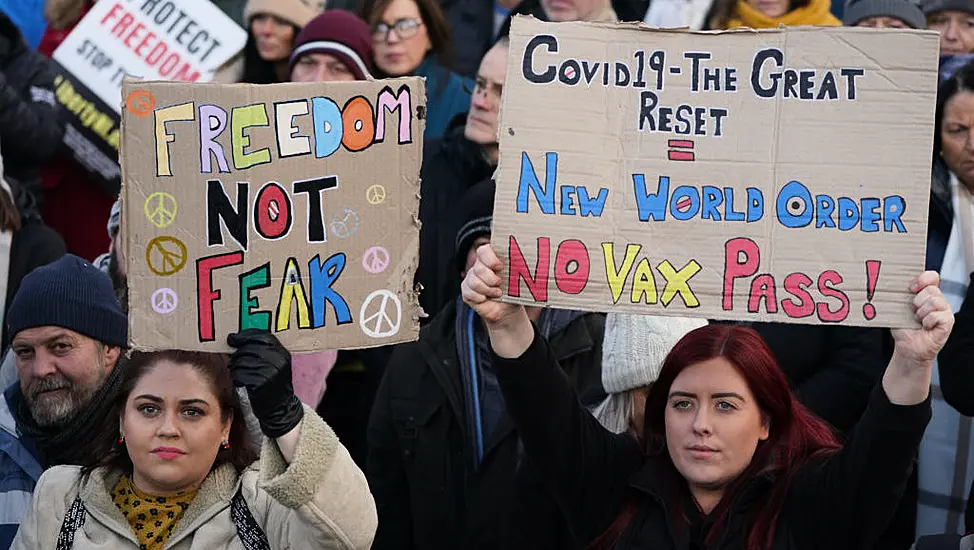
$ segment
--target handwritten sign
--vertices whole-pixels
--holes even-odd
[[[369,347],[416,339],[420,309],[412,282],[418,259],[418,199],[425,91],[421,78],[404,78],[375,82],[258,86],[126,81],[122,88],[126,106],[122,119],[123,227],[130,302],[130,338],[133,348],[227,351],[226,334],[248,328],[271,329],[292,352]]]
[[[105,0],[96,3],[55,51],[53,57],[60,70],[55,82],[55,95],[61,105],[66,127],[64,141],[75,158],[108,193],[117,194],[120,181],[118,162],[119,126],[122,103],[120,90],[125,77],[196,82],[206,82],[212,79],[214,71],[242,49],[248,34],[209,0],[149,0],[138,2],[124,2],[120,0]]]
[[[500,132],[500,158],[492,240],[503,261],[506,301],[604,311],[615,309],[649,314],[789,322],[913,327],[909,281],[923,270],[937,75],[938,37],[931,32],[812,27],[721,33],[690,33],[588,23],[545,23],[521,16],[514,21]]]

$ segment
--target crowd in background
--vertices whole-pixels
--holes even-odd
[[[126,353],[127,293],[117,193],[90,180],[61,145],[64,131],[53,89],[52,53],[91,8],[94,0],[0,0],[0,277],[1,351],[0,394],[0,548],[176,547],[181,548],[574,549],[588,548],[907,549],[959,547],[959,534],[974,530],[974,140],[974,0],[645,0],[213,0],[249,33],[245,48],[216,72],[221,83],[329,82],[421,75],[428,95],[421,180],[419,265],[415,276],[426,317],[417,342],[366,350],[333,350],[292,357],[272,336],[247,332],[230,336],[231,358],[184,352]],[[499,112],[504,88],[511,17],[521,13],[552,21],[640,21],[663,28],[717,29],[818,25],[937,30],[941,49],[926,258],[928,273],[916,274],[918,331],[772,323],[738,323],[504,306],[489,300],[496,288],[490,240]],[[698,396],[674,402],[670,388],[709,384],[738,388],[715,406],[727,417],[691,411]],[[191,466],[167,469],[139,456],[191,456]],[[685,433],[720,443],[688,446],[687,456],[674,447],[681,426]],[[714,454],[730,457],[719,475],[692,466]],[[191,415],[179,401],[187,388],[207,387]],[[159,436],[182,444],[145,450]]]

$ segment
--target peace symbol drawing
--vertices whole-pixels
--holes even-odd
[[[140,118],[146,117],[151,114],[156,104],[153,95],[147,91],[143,90],[136,90],[130,93],[126,101],[126,105],[129,111],[134,115]]]
[[[367,249],[363,256],[362,261],[363,268],[370,274],[377,274],[382,272],[388,267],[390,259],[388,251],[383,246],[374,246]]]
[[[164,228],[172,224],[175,219],[178,208],[175,198],[171,194],[164,192],[154,192],[147,197],[144,206],[144,212],[150,223],[157,228]]]
[[[386,190],[381,184],[374,184],[369,187],[366,192],[366,197],[368,202],[373,205],[377,205],[383,203],[386,197]]]
[[[398,333],[401,324],[402,310],[401,303],[396,294],[388,290],[381,289],[373,292],[367,296],[360,309],[359,322],[360,327],[365,334],[373,338],[383,338],[393,336]],[[395,312],[389,311],[390,307],[395,307]],[[376,308],[372,302],[379,302]]]
[[[330,225],[331,225],[332,233],[341,239],[349,238],[355,234],[359,226],[359,218],[356,212],[347,208],[342,208],[333,216]]]
[[[178,297],[172,289],[166,288],[160,288],[151,295],[150,301],[152,308],[155,312],[165,315],[173,312],[178,307]]]
[[[183,268],[187,260],[187,250],[185,245],[179,240],[173,237],[165,236],[153,238],[148,244],[146,250],[146,261],[149,268],[155,275],[166,276],[175,274]]]

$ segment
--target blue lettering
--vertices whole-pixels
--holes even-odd
[[[861,230],[864,232],[879,232],[879,227],[878,221],[881,219],[880,213],[876,211],[880,206],[880,200],[877,198],[863,198],[861,201],[861,209],[862,213],[861,224]]]
[[[326,311],[326,302],[332,304],[339,326],[353,321],[347,304],[343,297],[330,287],[340,276],[345,266],[346,258],[345,253],[336,253],[326,260],[322,266],[319,255],[317,255],[309,261],[310,289],[312,309],[313,328],[319,328],[325,325]]]
[[[577,190],[580,212],[583,217],[591,215],[597,217],[601,217],[608,194],[608,189],[604,188],[600,189],[596,198],[590,198],[586,187],[579,187]]]
[[[719,188],[712,186],[704,186],[702,190],[703,197],[702,214],[702,219],[712,219],[720,222],[721,218],[718,208],[723,203],[723,197]]]
[[[883,206],[884,210],[883,219],[884,217],[884,232],[892,232],[894,224],[898,232],[903,233],[907,232],[903,223],[901,217],[905,211],[905,201],[902,196],[894,196],[885,197]]]
[[[749,187],[747,190],[748,204],[747,223],[752,223],[758,221],[763,218],[764,210],[763,194],[758,188]]]
[[[574,206],[574,200],[573,196],[576,188],[569,186],[561,186],[561,203],[560,214],[565,215],[575,215],[576,213]]]
[[[313,97],[312,102],[313,127],[315,139],[315,154],[316,158],[328,157],[337,151],[341,144],[343,133],[343,121],[341,111],[338,106],[333,100],[323,97]]]
[[[776,206],[776,212],[779,222],[787,228],[798,228],[807,226],[811,222],[813,211],[813,205],[811,196],[807,188],[799,182],[791,181],[782,188],[778,195]]]
[[[669,192],[669,177],[660,175],[658,189],[656,194],[648,194],[643,174],[633,174],[632,176],[639,219],[644,222],[651,220],[664,221],[666,212],[666,199]]]
[[[831,228],[835,228],[835,222],[832,216],[833,216],[835,209],[835,202],[833,198],[827,195],[817,195],[815,200],[817,205],[816,212],[816,228],[823,228],[821,227]]]
[[[744,212],[738,212],[734,210],[734,189],[731,187],[724,187],[724,193],[726,198],[725,205],[725,212],[724,219],[727,221],[745,221]]]
[[[690,186],[680,186],[674,192],[670,199],[670,211],[673,218],[682,221],[688,220],[696,216],[700,209],[700,198],[697,188]],[[681,211],[680,207],[685,207],[685,212]]]
[[[855,228],[858,225],[860,217],[859,210],[854,200],[846,197],[840,197],[838,200],[838,226],[841,231],[848,231]]]
[[[555,214],[555,185],[557,173],[557,153],[550,152],[546,154],[546,163],[545,186],[541,186],[533,166],[526,152],[522,152],[521,172],[518,189],[517,208],[517,213],[528,213],[528,195],[531,190],[544,214]]]

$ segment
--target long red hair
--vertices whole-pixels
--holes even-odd
[[[731,496],[755,476],[773,472],[776,477],[768,498],[762,499],[746,535],[745,550],[770,550],[778,517],[792,480],[797,470],[811,460],[826,457],[837,452],[840,445],[832,429],[798,402],[766,343],[754,330],[728,324],[711,324],[690,332],[677,343],[664,361],[659,377],[650,390],[645,407],[644,442],[647,455],[655,456],[669,464],[671,471],[677,472],[666,449],[665,412],[672,383],[685,368],[715,358],[724,358],[734,365],[743,377],[761,410],[770,423],[768,439],[759,443],[748,467],[724,490],[724,497],[713,511],[714,520],[705,540],[709,545],[726,524]],[[589,547],[611,549],[635,514],[636,506],[629,502],[611,527]]]

